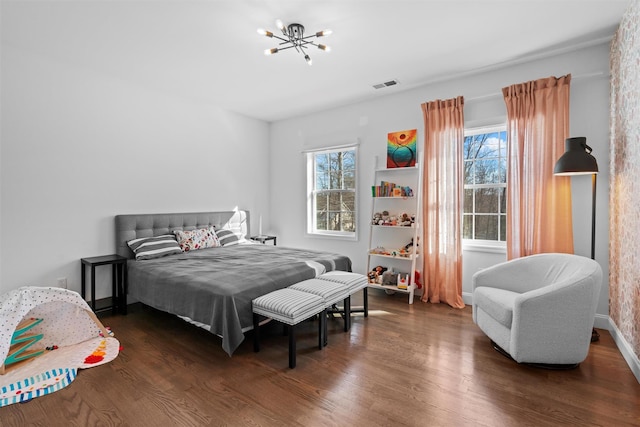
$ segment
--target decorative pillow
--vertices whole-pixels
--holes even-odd
[[[128,245],[134,253],[136,260],[145,260],[163,257],[169,255],[182,253],[182,251],[174,236],[170,235],[160,235],[162,236],[140,238],[131,240],[127,242]]]
[[[238,235],[232,231],[227,229],[220,229],[216,230],[216,234],[221,245],[224,246],[236,245],[240,243],[242,239]]]
[[[182,231],[178,230],[174,231],[176,237],[179,245],[185,253],[188,251],[221,246],[216,234],[214,227],[207,227],[209,228],[198,229],[190,231]]]

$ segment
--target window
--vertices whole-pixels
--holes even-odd
[[[463,214],[463,239],[468,239],[476,241],[485,241],[506,242],[506,145],[507,141],[505,125],[500,127],[475,129],[465,131],[464,148],[464,191]]]
[[[312,152],[307,154],[308,207],[307,232],[311,234],[356,238],[356,160],[357,148],[353,146],[339,148]]]

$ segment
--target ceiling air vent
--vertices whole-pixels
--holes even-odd
[[[386,87],[392,86],[400,83],[397,81],[399,80],[395,79],[383,83],[375,84],[373,86],[374,89],[380,89]]]

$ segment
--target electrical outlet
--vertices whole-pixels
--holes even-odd
[[[57,279],[57,286],[61,288],[67,289],[68,288],[67,279],[66,277],[62,277]]]

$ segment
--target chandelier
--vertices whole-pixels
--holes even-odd
[[[306,51],[309,45],[314,46],[323,51],[330,51],[329,47],[323,44],[315,43],[312,39],[330,35],[333,31],[329,30],[319,31],[314,34],[306,36],[304,34],[304,26],[297,23],[293,23],[286,26],[280,20],[276,20],[276,24],[284,36],[277,35],[272,32],[262,29],[256,30],[260,34],[271,38],[275,38],[281,41],[277,47],[265,50],[265,55],[272,55],[282,50],[293,48],[304,56],[304,58],[309,65],[312,65],[312,60]]]

